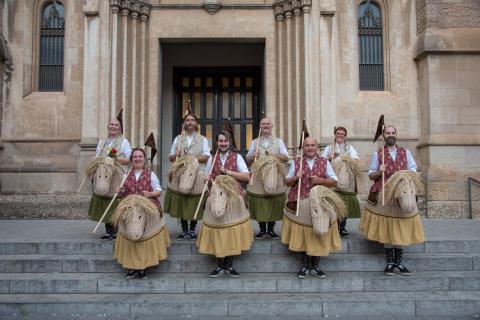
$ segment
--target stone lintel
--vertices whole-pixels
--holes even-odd
[[[423,56],[430,53],[480,53],[480,28],[459,28],[437,29],[430,28],[420,34],[417,38],[414,49],[413,56],[414,59],[419,59]]]
[[[99,15],[100,7],[100,1],[98,0],[83,0],[83,10],[84,14],[88,16],[91,15]]]

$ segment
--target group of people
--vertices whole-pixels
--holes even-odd
[[[104,220],[108,239],[116,238],[114,255],[122,266],[128,270],[126,279],[146,279],[145,269],[156,265],[167,258],[167,248],[170,242],[163,212],[179,220],[182,230],[176,239],[194,239],[200,253],[216,256],[217,265],[209,277],[217,277],[225,273],[236,278],[240,275],[233,265],[234,257],[251,248],[254,239],[278,239],[292,251],[300,253],[301,265],[296,277],[301,279],[310,275],[325,279],[325,274],[320,268],[320,258],[342,249],[341,238],[350,236],[346,228],[347,217],[360,218],[359,229],[367,239],[382,243],[385,248],[386,262],[385,275],[393,275],[396,271],[403,275],[409,275],[409,271],[402,263],[402,247],[425,241],[418,209],[406,215],[394,205],[378,201],[378,195],[382,189],[382,174],[385,182],[397,171],[405,170],[416,171],[416,164],[410,152],[396,144],[396,129],[392,126],[386,126],[383,133],[385,141],[384,150],[379,150],[372,155],[368,176],[373,182],[365,212],[361,215],[357,197],[356,182],[346,187],[339,185],[337,175],[332,164],[338,157],[348,157],[349,161],[358,162],[359,156],[354,147],[346,142],[347,128],[337,126],[334,131],[335,140],[320,153],[318,141],[311,137],[304,138],[302,145],[302,157],[298,157],[288,164],[289,156],[283,140],[273,135],[273,122],[266,117],[261,120],[259,137],[253,141],[246,156],[246,162],[232,147],[232,133],[224,130],[215,136],[216,152],[211,155],[207,139],[198,132],[198,118],[190,112],[183,117],[183,132],[174,139],[169,157],[172,167],[193,163],[198,166],[197,177],[200,184],[189,192],[175,186],[170,174],[163,210],[158,199],[162,190],[157,175],[145,167],[146,155],[142,148],[132,149],[121,133],[121,124],[115,118],[110,122],[108,139],[99,142],[97,157],[111,156],[112,149],[116,150],[115,157],[120,164],[132,166],[122,187],[116,189],[121,199],[131,195],[140,195],[151,200],[158,209],[159,216],[155,233],[135,241],[121,233],[128,228],[119,226],[122,219],[112,217],[117,201]],[[334,190],[347,207],[347,214],[331,213],[326,231],[319,233],[315,224],[320,220],[313,217],[308,206],[310,193],[319,186]],[[269,162],[276,162],[278,175],[272,175],[274,190],[263,190],[269,188],[258,182],[261,174],[253,169]],[[90,217],[97,222],[112,197],[100,197],[94,193],[89,210]],[[259,232],[254,236],[251,219],[258,221]],[[275,231],[276,221],[282,221],[280,238]],[[198,220],[204,220],[197,236],[196,227]]]

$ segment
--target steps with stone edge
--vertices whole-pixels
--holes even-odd
[[[410,278],[398,275],[388,277],[383,275],[384,261],[383,250],[380,245],[365,240],[353,230],[351,239],[343,239],[343,251],[321,259],[320,266],[327,274],[327,279],[308,278],[300,281],[296,277],[299,261],[298,255],[290,253],[278,240],[257,240],[249,252],[235,260],[235,266],[242,276],[238,280],[226,276],[212,280],[207,276],[216,263],[212,257],[199,254],[193,241],[173,241],[177,227],[170,222],[172,243],[168,260],[151,270],[147,280],[124,280],[124,271],[112,257],[113,242],[99,240],[87,233],[92,223],[74,221],[84,233],[77,232],[69,236],[58,230],[49,237],[36,230],[27,240],[20,236],[0,238],[0,319],[11,317],[16,320],[26,316],[45,317],[116,317],[124,319],[155,315],[169,316],[244,317],[252,316],[315,317],[353,317],[360,320],[372,316],[421,318],[438,316],[461,317],[480,316],[480,243],[470,228],[480,227],[480,221],[473,221],[476,225],[467,227],[468,235],[451,227],[456,236],[444,237],[434,234],[429,239],[427,226],[427,243],[406,248],[404,262],[412,272]],[[438,227],[442,233],[445,225]]]

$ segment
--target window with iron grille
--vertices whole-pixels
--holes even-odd
[[[367,1],[359,5],[358,19],[359,53],[359,79],[361,91],[384,91],[384,64],[383,35],[382,18],[380,8],[373,2]]]
[[[56,1],[53,1],[45,6],[42,11],[40,30],[40,45],[38,91],[63,91],[64,47],[64,33],[65,29],[64,8],[62,4]]]

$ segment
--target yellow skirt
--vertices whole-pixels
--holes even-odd
[[[322,236],[317,235],[313,230],[313,227],[309,226],[305,226],[297,223],[284,216],[282,221],[281,242],[289,247],[289,250],[297,252],[306,252],[307,255],[314,256],[328,256],[333,251],[338,251],[342,249],[342,245],[337,226],[337,221],[332,225],[327,233]]]
[[[214,255],[218,258],[222,258],[228,256],[240,255],[242,251],[249,250],[254,240],[251,221],[249,219],[244,222],[231,226],[224,227],[208,226],[207,224],[203,223],[198,236],[196,244],[200,253]]]
[[[170,239],[167,228],[165,225],[159,233],[149,239],[141,241],[132,241],[118,233],[115,243],[114,258],[116,258],[123,268],[138,270],[142,270],[149,267],[158,265],[161,260],[166,260],[168,255],[166,248],[170,246]]]
[[[359,224],[359,230],[364,234],[367,239],[379,242],[378,243],[405,246],[425,242],[425,237],[420,215],[416,215],[408,218],[398,218],[385,216],[376,214],[365,208],[365,211],[362,215]]]

